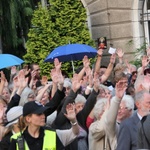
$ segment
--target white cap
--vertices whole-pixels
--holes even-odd
[[[9,126],[18,122],[19,118],[23,113],[23,107],[21,106],[17,106],[13,107],[8,111],[6,117],[7,115],[7,119],[8,123],[6,126],[6,127],[10,127]]]

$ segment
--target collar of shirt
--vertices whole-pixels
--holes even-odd
[[[140,120],[142,120],[142,116],[137,112],[137,116],[138,116]]]

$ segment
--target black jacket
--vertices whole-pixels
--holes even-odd
[[[150,149],[150,115],[143,117],[140,123],[139,123],[138,138],[138,148],[141,149]]]
[[[96,100],[98,93],[93,90],[91,94],[88,97],[84,107],[76,116],[78,123],[82,128],[88,132],[88,130],[86,126],[86,120],[89,114],[93,108],[96,102]],[[74,103],[74,101],[77,95],[77,93],[74,93],[72,90],[69,95],[64,102],[64,104],[62,108],[62,110],[57,116],[54,123],[54,127],[58,129],[70,129],[71,127],[70,121],[64,116],[65,110],[68,103]],[[77,139],[75,140],[69,145],[64,149],[67,150],[78,150],[77,145],[78,147],[77,141],[78,143]],[[59,148],[62,146],[60,142],[60,145],[57,146],[61,146]]]
[[[7,133],[0,142],[0,150],[8,150],[10,145],[10,137],[13,135],[11,131]]]

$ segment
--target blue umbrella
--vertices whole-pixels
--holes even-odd
[[[0,69],[1,69],[13,66],[22,64],[24,61],[21,59],[13,55],[9,54],[0,54]]]
[[[89,56],[88,57],[88,58],[92,58],[96,56],[97,52],[98,51],[94,48],[88,45],[84,44],[68,44],[66,45],[60,46],[56,48],[46,57],[45,62],[54,62],[54,59],[57,58],[58,58],[60,62],[73,61],[82,60],[85,55]]]

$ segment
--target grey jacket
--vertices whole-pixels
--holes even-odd
[[[139,116],[138,118],[137,112],[133,112],[135,113],[129,118],[128,118],[121,123],[119,132],[117,140],[117,150],[137,150],[138,134],[138,124],[140,121]]]

